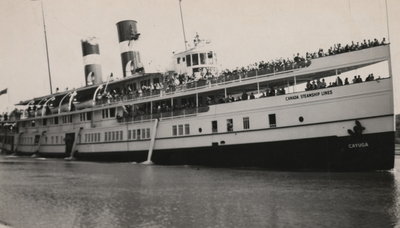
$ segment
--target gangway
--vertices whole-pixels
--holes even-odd
[[[79,140],[81,132],[83,129],[83,127],[80,127],[77,131],[74,136],[74,140],[73,145],[72,147],[70,156],[65,158],[65,160],[69,160],[69,161],[77,159],[73,156],[75,156],[76,149],[78,138]]]
[[[148,152],[148,156],[146,161],[141,164],[143,164],[150,165],[148,164],[153,164],[153,162],[151,160],[152,155],[155,143],[155,139],[158,127],[159,119],[155,119],[155,121],[153,127],[151,138],[150,144]]]

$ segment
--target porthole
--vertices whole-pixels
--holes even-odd
[[[200,134],[202,132],[202,128],[200,128],[198,130]]]
[[[303,122],[304,120],[303,116],[300,116],[299,119],[300,122]]]

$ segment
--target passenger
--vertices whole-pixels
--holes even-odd
[[[351,81],[354,83],[352,84],[357,83],[357,76],[354,76],[353,80]]]
[[[345,79],[344,85],[349,85],[349,82],[347,76]]]
[[[381,40],[381,45],[385,45],[386,43],[385,37],[384,36],[382,42]]]
[[[253,91],[250,95],[250,99],[255,99],[255,97],[253,93]]]
[[[316,90],[317,88],[317,84],[316,84],[315,80],[313,80],[312,85],[312,90]]]
[[[361,77],[360,76],[359,74],[356,80],[358,82],[356,83],[361,83],[362,81]]]
[[[241,100],[247,100],[248,98],[248,96],[246,92],[244,90],[241,98],[243,99]]]
[[[321,88],[326,88],[326,84],[325,79],[322,79],[321,86]]]
[[[338,76],[336,80],[336,85],[338,86],[342,86],[343,84],[343,83],[342,79]]]
[[[306,85],[306,89],[305,90],[307,91],[312,90],[312,83],[311,85],[310,80],[308,80]]]

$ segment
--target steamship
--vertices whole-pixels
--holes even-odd
[[[84,160],[89,159],[118,160],[165,165],[201,165],[221,167],[229,166],[240,167],[260,167],[269,169],[324,170],[388,170],[394,167],[394,119],[392,75],[360,83],[309,90],[304,90],[307,81],[320,80],[383,62],[390,68],[390,44],[382,45],[306,60],[296,66],[279,69],[258,69],[221,75],[218,68],[216,54],[209,43],[196,37],[194,47],[173,55],[174,70],[166,73],[146,73],[140,59],[140,53],[135,50],[135,43],[139,38],[136,21],[128,20],[117,23],[121,54],[123,78],[115,81],[111,76],[103,83],[99,57],[99,45],[91,40],[82,40],[86,86],[80,88],[22,101],[18,104],[27,108],[23,113],[2,122],[0,146],[4,150],[19,154]],[[271,88],[281,92],[271,94]],[[192,79],[186,83],[188,74]]]

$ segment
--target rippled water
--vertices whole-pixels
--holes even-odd
[[[178,166],[148,166],[126,163],[110,163],[70,162],[59,160],[12,157],[0,156],[0,221],[14,227],[160,227],[392,227],[399,224],[399,211],[400,157],[396,158],[396,169],[390,172],[348,173],[295,172],[283,172],[259,170],[225,169]]]

